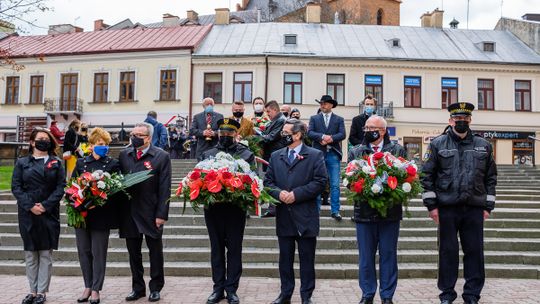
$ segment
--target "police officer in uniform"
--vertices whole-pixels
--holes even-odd
[[[224,203],[219,204],[215,204],[204,210],[205,221],[209,235],[211,250],[211,255],[212,277],[214,284],[212,293],[207,300],[207,304],[219,303],[225,297],[223,292],[227,292],[227,299],[228,303],[236,304],[241,302],[236,294],[242,270],[242,263],[241,259],[243,238],[246,219],[246,212],[236,205]],[[217,146],[201,154],[201,159],[205,159],[216,155],[220,152],[225,152],[237,158],[241,158],[251,165],[254,165],[255,158],[253,153],[244,145],[236,143],[235,139],[237,135],[240,124],[234,119],[225,118],[218,120],[218,131],[219,141]],[[225,258],[225,249],[227,249],[227,255]]]
[[[441,291],[440,298],[442,304],[451,304],[457,297],[455,286],[458,274],[459,260],[459,246],[457,237],[459,233],[463,253],[464,273],[465,282],[462,296],[466,304],[478,303],[485,279],[483,244],[483,223],[488,219],[495,204],[495,191],[497,180],[497,172],[491,144],[483,138],[472,134],[469,126],[474,105],[466,102],[453,103],[447,108],[450,113],[449,125],[443,134],[435,138],[431,143],[424,157],[422,184],[424,188],[423,201],[429,212],[429,216],[438,224],[439,242],[439,263],[438,286]]]

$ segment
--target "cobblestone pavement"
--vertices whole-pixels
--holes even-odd
[[[534,304],[539,303],[538,294],[540,290],[540,280],[494,279],[488,279],[482,295],[481,303],[507,303]],[[165,287],[161,294],[163,299],[158,303],[205,303],[212,287],[211,279],[204,277],[167,277]],[[317,285],[313,298],[316,304],[326,303],[331,304],[358,303],[360,296],[360,291],[356,280],[324,280],[317,280]],[[436,280],[428,279],[400,279],[394,299],[396,304],[418,304],[439,303],[437,299],[438,291],[436,287]],[[261,278],[250,278],[244,277],[241,281],[238,293],[243,304],[264,303],[270,303],[279,293],[279,279]],[[47,303],[69,304],[74,303],[82,291],[82,277],[53,277]],[[23,276],[0,275],[0,304],[16,304],[20,303],[28,288],[27,279]],[[125,303],[124,298],[130,290],[130,277],[107,277],[101,299],[103,304]],[[300,284],[298,280],[293,303],[300,303],[298,292]],[[148,303],[147,299],[139,299],[136,303]],[[463,281],[459,280],[457,290],[461,290]],[[459,298],[456,304],[462,302]],[[225,300],[220,303],[226,304]]]

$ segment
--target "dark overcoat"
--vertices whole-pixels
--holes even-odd
[[[202,153],[216,146],[218,141],[218,136],[213,137],[212,140],[207,140],[203,133],[207,128],[207,114],[204,112],[195,115],[190,129],[190,136],[196,136],[197,140],[195,159],[200,159]],[[216,112],[211,112],[211,129],[217,133],[218,127],[217,120],[223,119],[223,115]]]

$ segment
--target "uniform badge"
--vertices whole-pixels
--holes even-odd
[[[144,164],[145,168],[149,170],[152,170],[153,169],[151,163],[149,161],[145,161]]]

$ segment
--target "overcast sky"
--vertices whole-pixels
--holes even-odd
[[[29,34],[46,34],[48,25],[68,23],[83,27],[86,31],[93,30],[93,21],[97,19],[104,19],[105,23],[111,25],[129,17],[133,22],[149,23],[161,21],[163,12],[185,17],[187,10],[194,10],[201,15],[213,13],[215,8],[230,7],[233,11],[240,0],[156,0],[152,1],[144,0],[49,0],[49,5],[55,10],[51,12],[33,14],[26,19],[37,20],[38,28],[26,28]],[[501,15],[501,3],[502,5],[502,15],[506,17],[520,19],[524,13],[540,13],[540,0],[470,0],[469,29],[493,29]],[[419,26],[422,13],[438,8],[444,9],[444,26],[448,28],[448,23],[455,17],[460,23],[459,28],[467,28],[467,0],[403,0],[401,7],[401,26]]]

